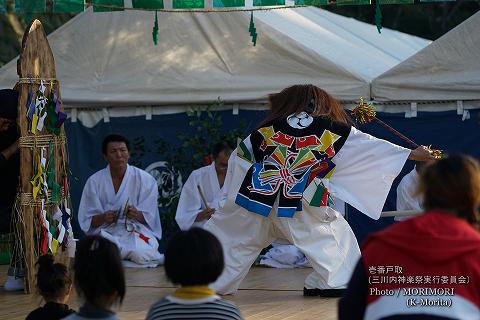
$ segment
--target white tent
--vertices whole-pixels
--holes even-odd
[[[376,101],[425,101],[436,102],[448,100],[452,101],[473,100],[480,100],[480,11],[458,26],[411,57],[376,78],[372,83],[372,98]],[[472,107],[480,105],[470,102]],[[458,104],[450,103],[454,108]]]
[[[374,26],[312,7],[255,12],[254,19],[258,35],[257,45],[253,47],[249,33],[250,12],[221,13],[158,13],[159,23],[158,46],[153,46],[152,35],[154,13],[137,11],[95,13],[90,9],[80,14],[47,37],[53,50],[65,108],[91,107],[95,108],[127,106],[160,106],[164,109],[173,106],[212,102],[219,98],[228,103],[248,103],[264,101],[267,94],[296,83],[312,83],[322,87],[343,101],[355,101],[361,96],[369,98],[371,80],[426,46],[430,41],[384,28],[380,35]],[[15,59],[0,69],[0,87],[11,87],[17,80]]]

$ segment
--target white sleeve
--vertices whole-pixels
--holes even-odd
[[[104,213],[103,207],[99,197],[99,193],[97,189],[97,184],[95,181],[94,176],[91,176],[87,181],[84,187],[82,194],[78,211],[78,220],[80,227],[85,234],[90,234],[95,232],[95,230],[90,230],[92,218],[97,215]]]
[[[187,230],[191,228],[194,223],[196,218],[198,214],[202,209],[202,201],[199,195],[199,192],[197,188],[197,180],[194,173],[192,173],[187,180],[183,186],[181,192],[177,208],[176,213],[175,219],[181,230]]]
[[[142,172],[142,187],[139,193],[138,208],[136,209],[143,213],[145,219],[148,226],[158,240],[162,238],[162,230],[160,218],[158,208],[158,186],[156,181],[151,175],[146,172]]]
[[[338,153],[334,156],[332,160],[336,165],[335,170],[329,182],[329,189],[333,196],[341,199],[348,203],[366,215],[374,219],[379,218],[393,181],[400,172],[409,155],[411,150],[377,138],[362,132],[352,127],[349,135],[345,143]]]
[[[416,175],[415,168],[409,174],[405,175],[399,184],[397,188],[397,197],[396,206],[397,210],[415,210],[419,211],[422,210],[420,203],[419,198],[415,193],[417,188],[416,181],[412,179],[412,175]]]

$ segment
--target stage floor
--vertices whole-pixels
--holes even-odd
[[[250,271],[236,295],[224,297],[234,302],[240,309],[245,319],[251,320],[314,319],[333,320],[337,319],[336,313],[337,299],[330,298],[302,297],[303,280],[312,269],[277,269],[258,267],[254,267]],[[126,269],[127,292],[122,306],[115,309],[120,319],[144,319],[149,308],[153,303],[162,297],[174,291],[174,287],[166,279],[162,267],[153,269]],[[26,295],[19,292],[15,293],[5,292],[3,288],[8,267],[3,264],[0,268],[0,319],[25,319],[26,315],[41,304],[41,299],[35,295]],[[78,309],[77,297],[74,293],[70,299],[69,305],[74,309]]]

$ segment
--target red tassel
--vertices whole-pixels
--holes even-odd
[[[148,245],[149,241],[150,238],[146,236],[142,233],[139,233],[139,238],[143,240],[144,240]]]

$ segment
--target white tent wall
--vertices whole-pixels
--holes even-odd
[[[376,101],[396,101],[437,102],[443,105],[442,101],[449,101],[452,109],[456,109],[456,101],[464,101],[463,105],[472,104],[468,100],[477,106],[480,99],[480,12],[477,13],[452,30],[417,53],[379,76],[372,81],[372,98]]]
[[[267,104],[261,102],[250,104],[246,103],[238,104],[222,104],[218,106],[214,105],[176,106],[155,106],[124,107],[82,108],[73,107],[66,110],[67,115],[71,122],[75,124],[78,120],[84,127],[91,128],[101,122],[107,123],[110,122],[110,118],[121,117],[131,117],[144,116],[146,120],[151,120],[152,116],[169,115],[179,113],[185,113],[194,109],[217,111],[231,110],[232,114],[237,115],[243,110],[267,110],[268,108]]]
[[[135,11],[95,13],[90,9],[80,14],[47,37],[54,53],[65,108],[94,108],[109,112],[116,108],[125,107],[151,106],[155,109],[196,104],[207,104],[220,98],[226,103],[239,105],[240,110],[245,104],[264,103],[268,94],[298,83],[312,83],[322,87],[342,101],[355,101],[361,96],[370,98],[370,81],[427,45],[429,41],[386,29],[379,35],[374,26],[312,7],[254,12],[254,19],[259,37],[256,47],[252,45],[248,30],[249,12],[221,13],[159,13],[159,46],[153,46],[151,33],[154,17],[154,12]],[[0,86],[11,87],[17,80],[15,59],[0,69]],[[130,110],[130,115],[138,110]]]

